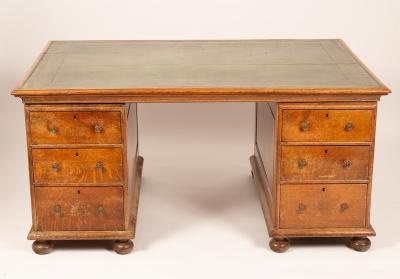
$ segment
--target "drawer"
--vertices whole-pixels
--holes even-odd
[[[122,183],[123,179],[122,156],[122,149],[118,148],[114,148],[70,149],[37,149],[32,149],[33,171],[33,179],[35,184],[74,183],[85,184]]]
[[[296,181],[319,180],[368,180],[370,146],[282,146],[281,152],[281,162],[280,177],[281,181]]]
[[[31,140],[32,144],[118,144],[122,142],[121,133],[121,112],[105,111],[82,112],[80,111],[59,111],[55,112],[33,111],[30,114],[30,120]]]
[[[332,184],[324,185],[320,184],[302,185],[286,184],[288,185],[281,185],[280,222],[280,227],[289,229],[326,228],[358,228],[365,227],[366,223],[367,188],[367,184]]]
[[[283,142],[367,142],[371,141],[372,125],[374,110],[346,110],[324,109],[292,110],[286,109],[282,111],[282,133],[281,137]]]
[[[35,194],[37,231],[59,231],[102,230],[122,230],[124,222],[123,199],[123,187],[35,187]]]

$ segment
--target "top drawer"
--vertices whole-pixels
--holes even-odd
[[[284,109],[282,112],[282,142],[366,142],[371,141],[373,115],[374,111],[366,109],[353,110],[337,109]]]
[[[118,144],[122,142],[121,133],[121,113],[117,111],[59,111],[30,111],[30,120],[31,140],[32,144]]]

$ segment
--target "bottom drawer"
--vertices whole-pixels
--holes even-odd
[[[106,230],[122,230],[124,222],[123,187],[35,187],[36,222],[38,231],[69,231]]]
[[[280,228],[294,229],[323,228],[365,227],[366,224],[367,184],[317,184],[299,185],[287,184],[281,185],[280,212]]]

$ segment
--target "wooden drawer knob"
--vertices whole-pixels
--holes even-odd
[[[348,168],[352,165],[352,162],[349,160],[344,160],[343,163],[343,168],[347,169]]]
[[[96,124],[94,127],[95,134],[96,133],[101,133],[103,129],[101,125],[100,124]]]
[[[96,169],[100,170],[104,168],[104,163],[102,162],[97,162],[96,165]]]
[[[352,122],[348,122],[345,126],[344,130],[347,132],[349,132],[353,130],[353,126]]]
[[[342,203],[340,206],[340,210],[341,212],[345,212],[349,207],[347,203]]]
[[[101,205],[97,207],[97,212],[101,214],[105,212],[105,208]]]
[[[60,164],[57,162],[56,162],[52,164],[52,170],[56,172],[59,172],[61,169]]]
[[[61,206],[59,205],[55,205],[53,208],[53,213],[56,215],[60,215],[61,213]]]
[[[306,160],[304,159],[302,159],[298,161],[298,168],[301,169],[305,168],[307,165],[308,164]]]
[[[303,203],[299,203],[297,210],[296,208],[296,213],[299,214],[303,213],[305,211],[306,207]]]
[[[52,126],[52,128],[51,126],[49,130],[51,134],[56,135],[58,132],[58,128],[54,126]]]
[[[304,132],[308,130],[309,128],[309,123],[306,121],[302,121],[300,124],[300,131]]]

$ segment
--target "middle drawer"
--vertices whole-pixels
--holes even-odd
[[[50,184],[54,185],[56,183],[63,184],[73,183],[88,184],[117,183],[121,184],[123,180],[122,148],[96,148],[86,149],[80,148],[76,149],[72,148],[66,148],[64,149],[32,149],[33,173],[33,179],[35,184]]]
[[[350,181],[361,180],[367,180],[368,177],[370,146],[282,146],[280,177],[281,181],[299,181],[322,180],[346,180]]]

